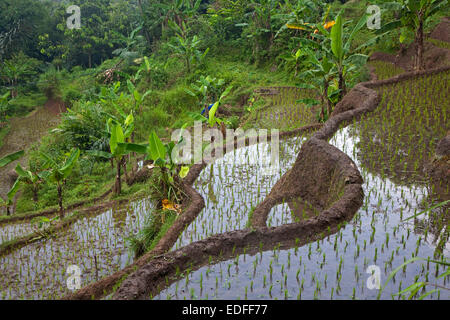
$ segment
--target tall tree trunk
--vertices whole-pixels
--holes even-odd
[[[59,210],[59,215],[61,221],[64,217],[63,200],[62,186],[61,186],[59,182],[58,183],[57,190],[58,194]]]
[[[190,57],[188,56],[186,56],[186,64],[188,73],[192,72],[191,71]]]
[[[422,70],[424,69],[423,62],[423,48],[424,46],[423,41],[424,43],[423,34],[423,13],[424,12],[420,11],[418,16],[419,20],[419,26],[417,30],[416,31],[415,37],[416,47],[416,64],[415,69],[418,70]]]

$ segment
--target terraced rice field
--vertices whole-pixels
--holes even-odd
[[[250,213],[255,206],[264,199],[278,179],[291,167],[302,144],[307,139],[306,135],[280,141],[280,167],[268,172],[270,160],[270,144],[258,144],[236,150],[227,154],[222,158],[207,166],[201,173],[194,186],[205,199],[205,207],[195,220],[180,236],[174,247],[176,249],[188,244],[208,237],[212,235],[234,230],[245,229],[248,223]],[[293,221],[290,214],[286,214],[281,210],[276,210],[269,219],[269,224],[273,226],[289,223]]]
[[[407,219],[432,206],[438,201],[424,171],[425,163],[430,160],[438,137],[442,137],[450,126],[448,117],[449,105],[447,98],[449,73],[447,72],[379,88],[383,100],[377,110],[337,132],[330,142],[351,157],[357,165],[363,177],[365,198],[364,203],[353,219],[335,234],[308,245],[281,250],[276,246],[272,250],[250,255],[242,255],[226,261],[215,262],[186,271],[176,279],[172,279],[169,286],[161,291],[154,299],[373,299],[378,298],[378,290],[369,289],[367,282],[373,270],[379,270],[382,286],[392,271],[410,258],[417,257],[428,259],[448,260],[450,256],[448,207],[441,207],[409,220]],[[428,282],[427,292],[436,289],[424,299],[450,299],[450,291],[441,287],[448,287],[449,277],[438,277],[445,269],[429,261],[418,261],[402,268],[380,295],[381,299],[404,299],[396,293],[418,281]],[[276,209],[277,215],[285,216],[296,214],[284,205]],[[228,202],[240,197],[233,196]],[[245,188],[246,182],[240,187]]]
[[[152,202],[146,198],[122,207],[114,208],[79,220],[63,231],[50,238],[44,239],[26,246],[0,258],[0,299],[58,299],[71,292],[66,285],[69,276],[66,272],[68,267],[72,265],[78,266],[81,271],[81,286],[84,286],[123,268],[133,261],[134,257],[128,247],[127,238],[137,233],[142,227],[153,208]]]
[[[306,90],[293,87],[270,87],[264,89],[268,91],[265,95],[269,101],[268,107],[258,111],[254,123],[255,127],[262,128],[276,128],[282,130],[288,130],[301,127],[313,123],[317,121],[315,113],[308,107],[302,103],[298,103],[297,100],[307,98],[313,98],[313,93]]]

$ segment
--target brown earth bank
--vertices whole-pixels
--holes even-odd
[[[258,223],[253,220],[253,225],[257,230],[244,230],[227,233],[211,237],[205,240],[193,243],[175,252],[165,255],[161,262],[158,258],[150,260],[147,264],[124,280],[113,299],[131,299],[142,298],[157,289],[156,285],[172,273],[178,266],[181,270],[189,264],[195,266],[202,263],[211,256],[216,258],[219,253],[231,252],[231,248],[236,247],[242,248],[250,246],[256,247],[260,243],[269,246],[277,242],[299,239],[304,243],[324,232],[328,227],[336,227],[338,223],[352,217],[362,204],[364,195],[362,189],[362,179],[352,160],[346,155],[326,142],[314,137],[304,144],[295,164],[302,163],[302,155],[310,156],[308,160],[309,168],[293,169],[294,173],[299,173],[311,176],[310,170],[323,156],[317,155],[328,151],[329,161],[320,170],[331,164],[335,165],[334,169],[318,177],[311,185],[302,186],[303,180],[297,177],[296,181],[300,181],[300,190],[307,190],[313,185],[325,185],[327,198],[331,187],[329,182],[342,181],[343,196],[339,197],[337,192],[334,192],[334,204],[327,210],[321,212],[317,217],[301,222],[274,228],[266,228],[265,223],[267,215],[261,214],[258,210],[268,213],[275,204],[274,197],[269,195],[260,206],[255,209],[253,216],[257,220],[260,216],[262,223]],[[280,202],[285,199],[300,195],[309,200],[318,198],[307,194],[313,195],[314,191],[304,193],[300,192],[279,198]],[[337,125],[329,126],[325,125],[321,130],[327,135],[332,135],[338,127]],[[354,111],[350,109],[348,119],[352,118]],[[283,177],[276,185],[284,185]],[[330,179],[330,174],[335,176],[335,179]],[[178,252],[177,258],[171,257]],[[339,123],[347,119],[343,117]]]
[[[73,294],[64,298],[66,299],[75,299],[79,300],[96,299],[100,298],[111,291],[118,282],[129,274],[145,264],[155,256],[159,255],[169,250],[176,241],[179,235],[195,218],[204,206],[204,200],[201,195],[190,185],[195,181],[206,164],[202,163],[193,166],[184,180],[182,184],[184,194],[186,195],[185,200],[182,205],[183,209],[183,213],[176,219],[174,223],[160,240],[155,248],[141,257],[132,264],[128,266],[124,269],[117,272],[79,290]]]
[[[188,269],[195,270],[206,264],[227,260],[239,254],[252,254],[272,249],[276,247],[282,249],[292,248],[296,246],[301,246],[320,239],[337,232],[340,224],[352,218],[352,214],[348,215],[330,211],[326,211],[318,217],[299,223],[289,224],[278,227],[269,228],[265,227],[261,228],[234,231],[212,236],[204,240],[198,241],[175,251],[155,257],[145,265],[126,279],[115,293],[112,298],[116,300],[148,299],[150,294],[155,295],[166,285],[166,279],[171,279],[169,283],[174,281],[177,270],[183,272]]]
[[[450,42],[450,17],[444,17],[442,20],[430,34],[430,37],[441,41]]]
[[[441,201],[445,201],[450,200],[450,131],[448,131],[446,136],[442,139],[440,141],[436,147],[435,157],[426,169],[427,172],[430,177],[435,192]],[[446,207],[449,208],[450,204]]]
[[[81,290],[66,298],[73,299],[84,299],[99,298],[106,295],[113,287],[118,288],[113,297],[115,299],[142,299],[158,292],[164,284],[166,278],[174,275],[177,266],[181,270],[200,266],[206,263],[209,257],[228,257],[250,247],[254,249],[259,245],[266,249],[276,243],[296,243],[304,244],[322,236],[329,230],[335,230],[338,224],[351,218],[361,205],[364,198],[361,175],[353,162],[348,156],[326,142],[343,125],[349,123],[363,114],[375,110],[381,99],[372,88],[425,74],[439,73],[442,69],[408,73],[386,80],[369,82],[357,85],[336,107],[331,117],[324,125],[314,125],[308,129],[313,131],[322,127],[310,140],[304,143],[293,168],[280,179],[266,198],[253,212],[252,222],[255,229],[235,231],[213,236],[191,244],[173,252],[167,253],[151,251],[127,268]],[[304,221],[268,229],[265,225],[268,213],[273,206],[287,199],[292,199],[300,196],[320,209],[328,208],[315,217]],[[411,46],[397,57],[378,53],[378,58],[403,65],[408,71],[412,64],[411,57],[415,47]],[[447,53],[432,46],[425,55],[426,67],[431,67],[439,64],[440,59],[448,59]],[[204,167],[203,163],[194,168],[189,183],[193,183],[200,172]],[[196,212],[195,216],[201,211],[202,205],[196,204]],[[168,232],[167,237],[176,238]],[[273,92],[262,92],[262,94],[270,94]],[[322,162],[324,153],[326,160]]]

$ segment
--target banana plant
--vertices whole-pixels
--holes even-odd
[[[197,98],[199,102],[199,106],[203,108],[208,105],[208,100],[216,101],[218,97],[220,90],[225,82],[223,79],[214,78],[208,75],[207,77],[202,76],[196,81],[199,85],[191,84],[192,90],[186,89],[185,88],[185,92],[192,96]]]
[[[6,92],[4,95],[0,95],[0,124],[6,120],[6,119],[8,108],[9,103],[8,98],[10,96],[10,92]]]
[[[124,129],[119,122],[111,118],[107,121],[107,129],[110,134],[109,144],[110,152],[101,151],[97,150],[90,150],[86,151],[86,153],[93,156],[107,159],[111,159],[116,161],[116,168],[117,172],[116,176],[116,180],[114,188],[115,194],[118,195],[121,193],[122,186],[121,181],[121,170],[123,157],[128,154],[132,150],[127,148],[128,140],[131,136],[134,130],[134,117],[131,112],[127,117],[123,123]]]
[[[152,93],[152,90],[148,90],[143,94],[142,94],[138,91],[133,83],[129,80],[127,80],[127,85],[130,95],[133,97],[134,101],[134,110],[139,109],[139,113],[142,114],[142,105],[144,100],[146,96]]]
[[[289,71],[294,70],[294,77],[297,77],[299,69],[300,63],[298,62],[302,61],[303,55],[302,49],[298,49],[295,53],[296,54],[290,53],[283,54],[279,57],[285,61],[283,61],[286,69]]]
[[[324,56],[326,55],[328,60],[334,64],[338,77],[338,81],[339,95],[338,100],[346,94],[347,90],[346,78],[352,72],[358,69],[366,63],[368,56],[360,53],[365,48],[376,42],[378,37],[374,36],[356,48],[352,48],[353,37],[366,25],[367,19],[367,14],[363,15],[352,30],[347,30],[344,26],[345,22],[339,13],[334,21],[325,22],[328,17],[328,12],[323,22],[314,24],[306,24],[302,26],[295,26],[295,28],[300,28],[303,30],[310,30],[313,40],[306,39],[302,39],[301,43],[309,47],[314,48]]]
[[[285,2],[282,6],[282,12],[289,12],[284,14],[279,14],[279,17],[286,21],[277,33],[275,37],[276,37],[282,32],[288,29],[295,30],[297,33],[301,31],[314,31],[315,22],[321,20],[320,14],[321,10],[323,12],[324,3],[307,0],[299,0],[294,4],[287,0]],[[330,5],[325,13],[322,18],[324,27],[328,17],[331,7]]]
[[[16,160],[17,160],[23,156],[24,155],[24,151],[22,150],[20,151],[9,154],[2,158],[0,158],[0,168],[1,168]]]
[[[7,194],[7,201],[5,202],[8,207],[11,205],[16,194],[20,189],[21,186],[26,184],[31,185],[33,192],[33,200],[37,205],[38,199],[38,187],[41,182],[47,177],[48,172],[43,172],[42,175],[33,173],[30,171],[25,170],[18,164],[15,170],[18,175],[18,177],[12,187]]]
[[[0,168],[4,167],[10,163],[17,160],[23,156],[24,155],[24,151],[22,150],[20,151],[9,154],[2,158],[0,158]],[[6,212],[8,216],[10,213],[9,208],[12,204],[12,201],[15,194],[14,192],[14,195],[10,191],[7,196],[7,200],[4,199],[0,197],[0,207],[6,207]],[[11,193],[11,197],[10,194],[10,192]]]
[[[218,100],[218,101],[214,103],[214,104],[209,111],[208,116],[208,123],[210,127],[214,127],[217,123],[219,125],[224,121],[221,119],[216,117],[215,115],[219,107],[222,103],[224,98],[230,93],[233,87],[234,86],[230,86],[225,89],[225,90],[221,95]]]
[[[15,171],[18,176],[12,188],[8,194],[8,198],[11,193],[13,197],[15,194],[22,185],[30,185],[32,189],[33,195],[33,200],[37,205],[38,199],[38,194],[39,184],[43,182],[47,177],[48,172],[46,171],[39,173],[35,173],[29,170],[23,169],[20,164],[17,164]]]
[[[397,1],[384,3],[383,6],[388,10],[394,10],[400,13],[399,15],[401,18],[384,25],[377,33],[382,34],[400,28],[402,31],[399,40],[402,44],[406,37],[406,32],[409,30],[414,32],[416,45],[415,68],[420,70],[424,68],[423,62],[424,40],[424,28],[429,22],[431,17],[443,10],[448,6],[448,0],[401,0]]]
[[[187,28],[184,22],[182,22],[182,27],[180,27],[176,24],[169,20],[169,26],[175,31],[176,35],[174,39],[175,44],[168,43],[168,46],[173,49],[176,55],[181,57],[184,59],[188,73],[190,73],[194,65],[202,62],[209,51],[209,47],[202,53],[200,50],[200,46],[201,42],[197,35],[194,35],[191,39],[186,32]]]
[[[164,189],[163,193],[168,199],[175,198],[178,202],[177,189],[175,179],[176,174],[182,179],[186,177],[189,171],[189,166],[182,166],[179,168],[173,156],[173,151],[176,145],[184,143],[181,132],[177,143],[172,141],[168,143],[163,143],[154,130],[149,137],[148,144],[131,144],[133,143],[122,144],[125,149],[129,152],[135,152],[146,155],[145,160],[149,160],[153,161],[154,165],[158,166],[161,170]],[[183,131],[187,125],[187,123],[182,128]]]
[[[330,83],[336,75],[336,71],[333,67],[333,63],[329,61],[326,54],[320,60],[316,57],[316,53],[306,48],[302,49],[305,53],[307,58],[305,62],[308,70],[303,72],[298,77],[304,81],[299,87],[306,89],[312,89],[321,97],[321,101],[317,101],[316,99],[301,99],[296,102],[307,104],[308,106],[321,105],[321,112],[319,116],[319,121],[325,121],[332,111],[332,105],[330,99],[330,95],[329,91]],[[335,95],[335,92],[331,93]],[[326,105],[327,109],[324,109]]]
[[[80,150],[73,148],[71,153],[65,156],[65,161],[61,164],[58,160],[53,158],[49,155],[41,151],[41,156],[45,159],[44,168],[49,170],[46,172],[41,174],[41,176],[51,183],[56,184],[58,193],[59,215],[61,220],[64,216],[63,199],[63,185],[66,180],[71,174],[75,165],[77,162],[80,155]]]
[[[360,67],[366,63],[368,56],[363,54],[357,53],[362,49],[375,42],[375,37],[352,51],[351,45],[354,37],[362,27],[366,25],[367,19],[367,15],[363,15],[351,32],[350,32],[348,38],[344,32],[344,22],[342,16],[339,14],[336,19],[335,23],[332,27],[329,35],[331,42],[332,57],[337,69],[341,97],[345,95],[347,90],[345,75],[355,68]],[[322,31],[326,36],[329,32],[323,27]]]

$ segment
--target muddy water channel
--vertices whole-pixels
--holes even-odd
[[[121,207],[113,208],[99,214],[81,219],[71,225],[68,229],[57,234],[57,238],[49,238],[26,246],[6,256],[0,258],[0,299],[58,299],[70,292],[67,287],[67,281],[70,275],[66,273],[68,267],[74,265],[80,268],[81,274],[81,287],[122,269],[132,261],[133,256],[129,251],[126,241],[128,237],[137,233],[142,227],[153,206],[149,199],[143,199]]]
[[[224,157],[208,165],[202,172],[194,185],[195,189],[205,198],[205,207],[195,220],[180,236],[173,249],[177,249],[193,242],[204,239],[212,235],[245,228],[249,220],[249,215],[253,207],[263,200],[276,182],[292,165],[301,146],[302,142],[306,140],[306,135],[280,141],[279,168],[266,166],[270,161],[270,148],[269,144],[262,143],[238,149],[224,155]],[[268,224],[274,226],[293,222],[292,215],[284,210],[276,210],[269,218]]]
[[[201,267],[184,275],[158,294],[154,299],[362,299],[376,299],[379,292],[371,279],[379,278],[382,287],[393,270],[411,258],[418,257],[448,261],[450,254],[448,207],[434,209],[411,220],[405,220],[437,203],[424,171],[424,164],[430,159],[437,137],[441,137],[449,128],[447,92],[448,88],[448,74],[422,79],[413,83],[406,83],[380,89],[384,100],[375,113],[338,131],[330,142],[353,159],[363,175],[365,199],[363,205],[352,219],[336,233],[316,242],[299,247],[281,250],[277,248],[251,255],[242,255],[229,260]],[[450,276],[438,278],[446,269],[431,262],[417,261],[402,268],[388,284],[381,294],[380,299],[403,299],[397,293],[418,281],[429,283],[425,291],[419,291],[416,298],[440,286],[437,291],[428,295],[424,299],[450,299],[449,284]],[[272,209],[271,216],[288,217],[291,213],[290,206],[282,205]],[[235,207],[239,208],[246,203],[234,203]],[[219,198],[220,194],[216,198],[218,202],[229,200]],[[227,184],[216,187],[223,190]]]

